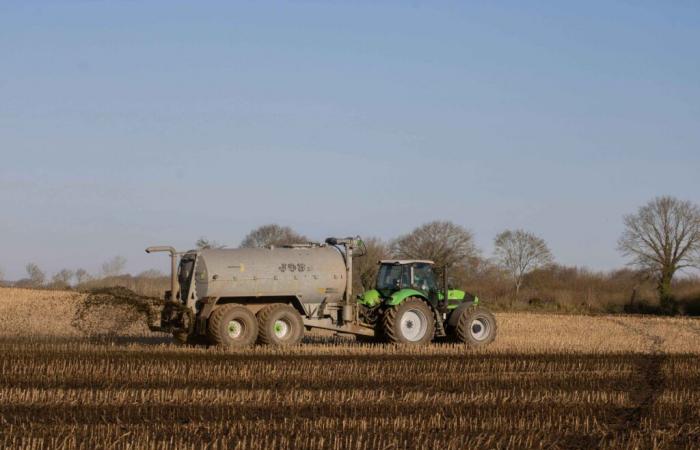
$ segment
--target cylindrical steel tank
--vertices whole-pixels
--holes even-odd
[[[206,249],[199,252],[195,265],[195,293],[197,298],[210,297],[255,297],[298,296],[303,303],[319,303],[325,299],[329,303],[336,302],[342,299],[346,284],[345,280],[346,274],[344,257],[335,247],[323,246],[255,248],[229,249]]]

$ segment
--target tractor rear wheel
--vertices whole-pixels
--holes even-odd
[[[254,344],[258,335],[258,325],[255,317],[251,311],[243,305],[235,304],[227,304],[216,307],[208,320],[208,332],[209,340],[215,345],[235,348],[248,346]]]
[[[284,304],[273,304],[265,307],[258,312],[257,316],[259,331],[259,342],[266,345],[287,346],[299,344],[303,338],[305,329],[301,316],[292,306]]]
[[[425,345],[431,342],[434,336],[434,315],[430,308],[424,301],[417,297],[410,297],[398,306],[391,307],[386,310],[383,317],[383,333],[390,342],[415,345]]]
[[[494,315],[488,310],[479,306],[473,306],[462,311],[458,319],[457,324],[454,330],[455,336],[459,341],[474,347],[486,346],[495,340],[497,332],[497,325]]]

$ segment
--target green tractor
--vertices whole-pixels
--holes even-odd
[[[433,261],[425,260],[381,260],[375,289],[366,292],[358,297],[360,319],[365,323],[373,326],[375,331],[373,340],[381,340],[396,343],[423,345],[431,342],[436,338],[456,342],[460,342],[476,347],[484,346],[496,339],[497,325],[494,315],[487,309],[480,305],[478,297],[456,289],[450,289],[447,280],[447,269],[443,270],[442,290],[438,285]],[[357,336],[366,341],[366,336]]]

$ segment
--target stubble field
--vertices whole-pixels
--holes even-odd
[[[241,351],[173,346],[165,336],[149,335],[139,316],[124,305],[103,305],[86,312],[82,294],[0,288],[0,311],[4,324],[0,329],[0,447],[5,448],[351,448],[423,448],[438,449],[487,448],[696,448],[700,446],[700,370],[696,361],[700,351],[700,322],[692,319],[648,318],[625,316],[577,316],[498,313],[499,335],[496,343],[484,350],[472,350],[459,345],[439,344],[424,348],[356,344],[353,340],[310,336],[302,346],[285,349],[257,347]]]

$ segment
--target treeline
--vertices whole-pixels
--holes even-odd
[[[389,240],[366,236],[354,262],[354,289],[357,294],[373,287],[380,258],[429,259],[435,261],[438,272],[447,267],[450,284],[474,293],[496,309],[574,312],[590,313],[609,312],[700,315],[700,277],[686,273],[681,279],[676,276],[680,270],[700,267],[700,209],[697,205],[670,197],[659,197],[639,208],[637,212],[624,217],[625,230],[618,242],[618,250],[629,259],[629,267],[607,272],[597,272],[578,267],[559,265],[544,239],[527,230],[503,230],[494,237],[494,253],[486,256],[475,244],[472,232],[463,226],[447,221],[436,221],[424,224],[408,233]],[[127,260],[118,256],[104,263],[100,274],[92,275],[81,269],[63,269],[48,279],[35,263],[26,265],[27,277],[11,284],[20,287],[37,287],[84,290],[104,286],[123,286],[144,295],[159,296],[169,287],[169,277],[158,271],[150,270],[134,276],[123,273]],[[311,242],[309,238],[287,226],[268,224],[254,229],[239,243],[238,247],[254,247],[276,246]],[[221,243],[202,237],[194,244],[199,249],[227,247]]]
[[[101,269],[98,273],[92,274],[83,268],[71,269],[63,269],[48,277],[42,269],[35,263],[29,263],[25,266],[26,276],[16,281],[3,280],[3,274],[0,270],[0,286],[9,287],[42,289],[65,290],[73,289],[83,291],[101,287],[114,286],[122,286],[145,295],[160,297],[169,285],[169,277],[156,269],[147,270],[136,275],[124,273],[127,260],[121,256],[117,256],[102,264]]]

